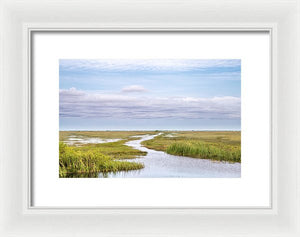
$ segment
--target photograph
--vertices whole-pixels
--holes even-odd
[[[179,59],[175,58],[139,59],[67,59],[59,59],[59,178],[241,178],[241,59]]]

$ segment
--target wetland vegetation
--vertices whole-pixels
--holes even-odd
[[[59,177],[97,177],[98,172],[112,172],[134,170],[143,168],[145,166],[140,163],[135,163],[126,161],[122,161],[122,159],[130,159],[145,155],[147,153],[130,147],[123,144],[127,141],[137,139],[135,136],[144,135],[146,132],[119,132],[103,131],[99,132],[89,131],[60,131],[59,156]],[[122,139],[116,142],[98,143],[90,143],[74,142],[72,146],[66,144],[71,136],[71,138],[77,137],[83,140],[92,138],[109,139]]]
[[[168,133],[164,133],[150,140],[142,142],[142,145],[150,149],[152,149],[166,152],[172,155],[184,156],[196,158],[209,159],[221,161],[236,162],[241,162],[241,135],[240,131],[223,131],[217,132],[213,131],[182,131],[180,132]]]
[[[151,135],[155,135],[151,140],[144,140],[141,144],[145,147],[153,150],[166,152],[171,155],[221,161],[236,162],[241,162],[241,133],[237,131],[220,132],[212,131],[176,131],[172,132],[168,131],[60,131],[59,137],[60,141],[59,146],[59,177],[98,177],[99,172],[104,174],[111,172],[117,172],[144,169],[144,164],[135,158],[145,157],[148,152],[128,146],[127,142],[137,140],[140,136]],[[91,141],[90,139],[99,139],[99,143],[95,140]],[[71,139],[73,143],[68,143]]]

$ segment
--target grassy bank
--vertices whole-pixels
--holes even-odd
[[[119,132],[103,131],[99,132],[89,131],[88,132],[82,131],[61,131],[60,134],[59,161],[59,177],[96,177],[100,171],[104,173],[109,172],[126,171],[140,169],[144,167],[144,165],[140,163],[122,161],[122,159],[130,159],[145,155],[148,153],[137,150],[125,145],[124,143],[135,138],[130,137],[147,134],[144,132]],[[76,143],[70,147],[64,143],[71,137],[79,137],[83,139],[90,138],[113,139],[123,139],[117,142],[99,143],[90,143],[86,144],[80,143]]]
[[[197,131],[186,131],[184,132],[165,133],[151,140],[145,141],[142,144],[148,148],[167,152],[169,154],[181,156],[186,156],[196,158],[209,159],[221,161],[237,162],[241,162],[241,132],[231,131],[222,132],[208,131],[203,132]]]
[[[133,159],[138,157],[139,156],[143,156],[147,154],[147,152],[139,151],[141,150],[134,149],[126,145],[123,144],[129,140],[121,140],[121,141],[105,143],[95,144],[86,144],[81,146],[75,147],[73,148],[76,150],[83,152],[87,152],[100,153],[108,156],[114,159],[119,159],[117,160],[126,159]]]
[[[109,156],[105,155],[94,150],[81,150],[75,147],[70,147],[60,141],[59,148],[59,177],[68,177],[73,174],[75,175],[84,173],[89,174],[96,174],[100,172],[108,172],[125,171],[139,169],[144,168],[143,164],[139,163],[120,161],[115,160]]]

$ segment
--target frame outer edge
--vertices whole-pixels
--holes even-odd
[[[4,120],[1,117],[0,122],[0,191],[0,236],[43,236],[70,236],[71,233],[67,234],[59,233],[60,229],[56,230],[52,229],[46,229],[48,232],[41,232],[41,228],[37,232],[34,228],[34,219],[31,219],[23,217],[24,221],[23,226],[15,226],[13,233],[6,229],[7,218],[11,218],[11,216],[4,216],[8,214],[5,205],[9,195],[1,192],[8,190],[8,185],[4,180],[6,177],[3,171],[5,167],[3,165],[7,163],[3,158],[3,154],[8,154],[8,152],[4,152],[4,143],[5,134],[1,131],[8,131],[5,127]],[[281,221],[281,227],[274,226],[276,234],[268,233],[265,231],[262,232],[258,230],[251,234],[251,236],[273,236],[296,237],[300,236],[300,159],[299,161],[300,153],[300,148],[298,145],[296,154],[298,155],[297,164],[297,199],[298,203],[295,207],[296,214],[295,218],[297,221],[297,232],[289,229],[285,229],[285,223]],[[3,79],[9,79],[5,76],[7,73],[5,67],[6,65],[4,61],[4,37],[5,27],[4,22],[5,18],[3,12],[7,13],[7,9],[4,9],[2,1],[0,1],[0,111],[7,112],[7,107],[4,102],[4,89],[5,83]],[[297,65],[300,65],[300,2],[297,0],[297,22],[292,25],[297,26],[297,48],[293,55],[297,61]],[[156,230],[152,226],[152,232],[146,230],[141,233],[134,233],[130,236],[157,236],[155,233]],[[300,102],[300,93],[296,97],[297,101],[294,105],[297,112],[297,119],[300,120],[300,110],[299,106]],[[27,200],[23,207],[24,214],[33,214],[32,210],[28,210]],[[26,198],[27,192],[24,184],[28,185],[26,179],[23,182],[23,189],[22,193]],[[298,124],[297,129],[297,142],[300,143],[300,127]],[[43,218],[49,218],[47,211],[36,211],[40,214],[44,214]],[[300,70],[298,66],[295,77],[300,78]],[[224,236],[228,236],[229,230],[231,229],[224,229]],[[300,81],[297,79],[297,88],[300,92]],[[89,231],[86,236],[95,235],[96,233]],[[195,237],[204,234],[194,232]],[[27,163],[23,163],[22,171],[26,170],[25,164]],[[130,235],[128,234],[128,230],[125,230],[124,236]],[[56,210],[53,214],[59,214],[60,210]],[[119,236],[119,234],[111,234],[110,236]],[[112,214],[119,214],[112,211],[108,211]],[[64,24],[70,26],[74,26],[74,24]],[[27,162],[27,155],[23,161]],[[241,235],[246,236],[250,236],[250,234],[243,235],[241,231]],[[158,236],[167,236],[165,233]],[[26,76],[25,70],[22,75]],[[26,4],[30,7],[30,2]],[[37,26],[42,26],[38,22]],[[273,73],[277,70],[273,68]],[[254,25],[256,24],[249,24],[249,26]],[[275,192],[274,187],[272,192]],[[53,25],[51,22],[49,26]],[[116,26],[112,24],[111,27]],[[279,144],[272,144],[277,146]],[[183,233],[178,233],[178,235],[182,234]],[[59,24],[53,24],[57,26]],[[10,184],[13,182],[7,182]],[[6,116],[5,121],[7,121]],[[108,234],[103,235],[108,236]],[[214,236],[219,236],[215,234]]]

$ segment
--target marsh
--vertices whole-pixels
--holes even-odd
[[[163,131],[107,131],[73,132],[60,131],[60,140],[65,146],[60,147],[60,149],[65,149],[60,155],[60,177],[88,177],[111,178],[217,178],[236,178],[241,176],[240,154],[240,132],[233,131],[229,132],[185,131],[177,131],[175,137],[174,133]],[[174,151],[169,149],[175,144],[183,144],[185,148],[186,153],[182,153],[180,148],[178,154],[173,155]],[[82,143],[70,145],[64,144],[69,141],[70,138],[80,137]],[[99,139],[99,143],[91,142],[90,144],[91,139]],[[67,154],[66,155],[66,145],[69,150]]]

